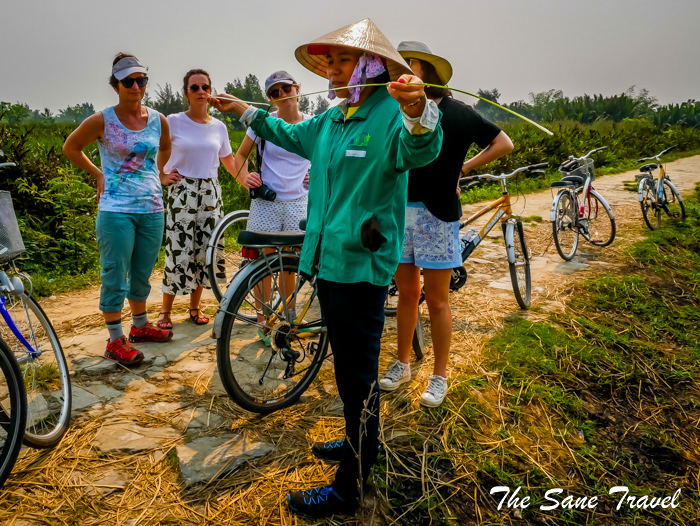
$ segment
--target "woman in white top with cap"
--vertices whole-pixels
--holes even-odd
[[[235,156],[236,165],[240,170],[238,180],[243,186],[252,191],[250,214],[247,224],[247,230],[261,232],[300,231],[298,223],[307,216],[308,176],[310,162],[269,142],[261,140],[250,127],[246,136]],[[279,111],[269,114],[290,124],[294,124],[313,118],[299,110],[299,98],[294,96],[299,94],[300,86],[290,74],[285,71],[276,71],[265,80],[266,95],[277,107]],[[253,146],[253,142],[257,147],[261,161],[258,172],[248,172],[247,157]],[[274,200],[268,200],[257,191],[263,184],[276,194]],[[287,97],[295,97],[282,100]]]
[[[310,162],[297,154],[289,152],[274,144],[257,137],[252,129],[248,128],[246,136],[235,156],[236,167],[240,172],[237,179],[246,188],[251,191],[251,200],[250,213],[247,223],[247,230],[258,232],[283,232],[300,231],[299,223],[307,217],[308,185]],[[270,117],[278,118],[289,124],[294,124],[311,119],[312,116],[302,113],[299,108],[299,98],[294,96],[299,94],[300,86],[290,74],[281,70],[271,74],[265,81],[266,94],[271,102],[277,106],[278,111],[270,113]],[[248,156],[254,146],[258,148],[259,172],[248,172]],[[287,272],[285,280],[286,291],[294,288],[295,275]],[[270,336],[264,328],[257,333],[266,345],[270,346]],[[269,293],[270,286],[266,281],[262,293],[266,298]],[[260,313],[258,321],[263,321],[264,317]]]

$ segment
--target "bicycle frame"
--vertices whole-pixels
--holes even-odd
[[[501,181],[503,192],[502,196],[477,212],[459,224],[460,229],[472,223],[477,219],[485,215],[492,210],[497,210],[490,219],[474,237],[463,247],[462,254],[462,260],[465,261],[477,247],[485,237],[499,221],[503,223],[512,217],[517,217],[512,214],[512,209],[510,199],[510,195],[507,190],[504,181]]]
[[[16,292],[17,290],[9,279],[4,271],[0,271],[0,314],[10,330],[18,340],[28,351],[29,355],[25,357],[17,359],[17,362],[21,364],[29,360],[38,358],[42,353],[35,350],[18,329],[5,305],[7,300],[6,294]],[[23,309],[27,310],[26,304],[22,301]],[[19,291],[18,296],[24,291]],[[29,320],[28,312],[24,312],[26,313]]]

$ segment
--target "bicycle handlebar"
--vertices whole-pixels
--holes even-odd
[[[12,167],[16,166],[16,164],[12,162],[9,162],[5,163],[0,163],[0,168],[5,167]]]
[[[664,150],[658,154],[654,156],[639,159],[634,162],[639,163],[649,160],[656,160],[661,163],[660,158],[660,157],[665,154],[676,148],[677,148],[678,145],[674,145]]]
[[[483,179],[481,178],[496,180],[504,180],[509,178],[521,172],[532,172],[542,170],[548,167],[550,163],[541,163],[537,164],[521,167],[509,174],[494,175],[492,174],[484,174],[478,175],[462,178],[459,181],[460,184],[467,181],[477,179]]]
[[[603,147],[602,147],[592,150],[586,154],[586,155],[579,159],[584,159],[588,158],[591,154],[601,151],[608,148],[609,147],[605,146]]]

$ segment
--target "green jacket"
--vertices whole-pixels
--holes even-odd
[[[348,120],[337,106],[310,120],[291,125],[280,119],[266,118],[267,112],[259,109],[250,126],[258,136],[311,161],[306,234],[301,257],[301,271],[311,274],[315,262],[319,270],[319,278],[335,282],[347,283],[366,282],[382,286],[388,285],[398,265],[403,245],[407,196],[408,171],[429,164],[438,156],[442,143],[442,129],[439,123],[434,131],[420,135],[413,135],[405,128],[398,104],[383,88],[373,93]],[[374,215],[386,241],[374,252],[362,244],[362,225]]]

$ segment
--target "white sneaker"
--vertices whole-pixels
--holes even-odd
[[[404,364],[398,360],[390,366],[383,377],[379,380],[379,386],[382,391],[394,391],[402,384],[410,381],[411,379],[410,364]]]
[[[421,397],[420,401],[421,405],[428,407],[437,407],[443,402],[446,396],[448,387],[447,379],[438,375],[431,375],[429,378],[429,383]]]

